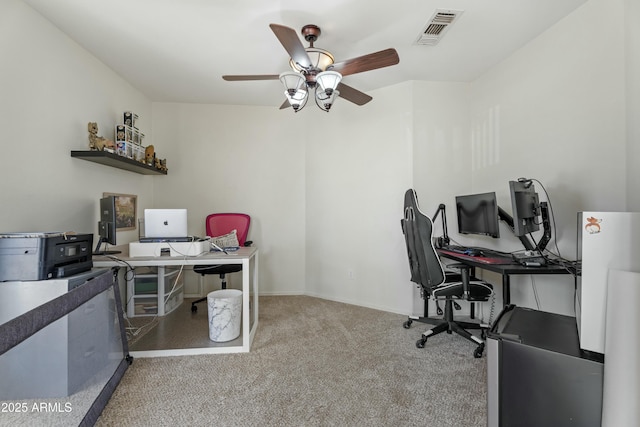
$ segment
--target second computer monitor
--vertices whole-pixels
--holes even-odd
[[[498,208],[495,191],[486,193],[456,196],[456,207],[458,223],[458,231],[462,234],[473,234],[484,235],[496,238],[499,238],[499,225]]]
[[[531,180],[526,180],[522,179],[517,181],[509,181],[510,193],[512,208],[512,213],[514,225],[514,234],[517,236],[524,236],[540,229],[540,223],[539,216],[541,215],[539,197]]]

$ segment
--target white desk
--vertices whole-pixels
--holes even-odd
[[[243,299],[242,322],[242,345],[221,346],[201,348],[171,349],[144,351],[131,351],[131,355],[135,357],[147,357],[170,356],[222,353],[231,353],[248,352],[256,332],[258,320],[258,250],[254,247],[243,247],[237,251],[226,254],[219,252],[210,252],[202,255],[191,257],[172,257],[168,256],[148,257],[129,257],[126,249],[120,254],[108,256],[94,256],[93,261],[94,267],[125,267],[129,268],[142,267],[158,267],[158,274],[164,274],[164,268],[170,266],[218,265],[229,264],[242,264],[242,285]],[[163,292],[158,292],[158,310],[164,305]],[[253,304],[250,304],[250,293],[253,293]]]

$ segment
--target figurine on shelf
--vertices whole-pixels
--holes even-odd
[[[89,146],[91,150],[103,151],[107,151],[114,152],[115,148],[115,144],[114,142],[100,136],[98,136],[98,127],[96,122],[88,122],[89,142]]]
[[[163,171],[167,171],[166,163],[166,159],[162,159],[156,158],[155,163],[155,168]]]
[[[148,145],[145,149],[145,161],[147,165],[151,166],[155,166],[155,155],[154,146],[152,145]]]

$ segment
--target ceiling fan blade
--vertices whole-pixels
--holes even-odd
[[[372,97],[354,88],[349,86],[342,83],[338,83],[337,89],[340,93],[339,96],[355,104],[360,106],[365,104],[372,100]]]
[[[291,28],[277,24],[270,24],[270,27],[293,61],[299,64],[304,68],[311,67],[311,61],[302,43],[295,30]]]
[[[259,80],[278,80],[280,75],[223,75],[222,78],[227,81],[238,81]]]
[[[291,107],[291,105],[288,100],[285,99],[285,100],[281,106],[279,108],[280,110],[285,109]]]
[[[372,70],[398,64],[399,62],[399,57],[397,51],[392,48],[384,50],[355,58],[336,63],[329,69],[339,72],[344,76]]]

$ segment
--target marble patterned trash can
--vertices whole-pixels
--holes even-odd
[[[242,291],[234,289],[224,289],[211,292],[207,295],[209,328],[209,339],[215,342],[225,342],[230,341],[236,338],[240,335],[242,312]]]

